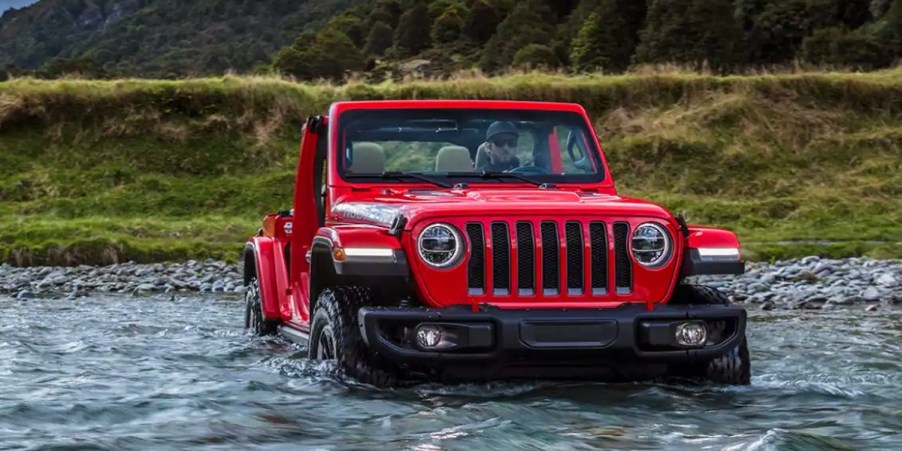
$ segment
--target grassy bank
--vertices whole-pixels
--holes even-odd
[[[691,222],[735,228],[753,260],[804,255],[902,257],[902,69],[868,74],[796,74],[723,77],[681,73],[579,78],[534,74],[392,84],[303,85],[275,79],[233,77],[176,81],[52,81],[16,80],[0,83],[0,260],[16,264],[64,264],[172,260],[212,257],[235,260],[242,241],[256,230],[263,213],[289,206],[301,123],[306,115],[323,111],[331,101],[343,99],[434,98],[525,99],[580,102],[594,118],[622,193],[650,198],[687,215]]]

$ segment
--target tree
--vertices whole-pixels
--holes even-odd
[[[631,56],[637,43],[634,31],[630,29],[627,22],[618,9],[616,0],[601,0],[596,10],[590,14],[571,43],[570,60],[572,71],[592,71],[600,68],[611,71],[623,71],[629,66]]]
[[[452,4],[434,21],[430,34],[432,41],[437,44],[443,44],[450,43],[459,40],[463,26],[463,18],[466,14],[462,7],[456,4]]]
[[[399,21],[395,34],[394,44],[396,55],[402,58],[415,55],[430,46],[430,30],[431,26],[426,5],[421,2],[417,2],[413,7],[402,14]]]
[[[389,25],[381,21],[377,21],[373,25],[366,39],[365,45],[363,50],[365,54],[370,55],[379,56],[383,55],[385,51],[391,47],[393,43],[393,32]]]
[[[386,23],[390,28],[395,29],[398,25],[403,11],[397,0],[380,0],[373,8],[370,17],[371,22],[374,23],[380,21]]]
[[[734,19],[731,0],[652,0],[649,7],[646,25],[640,33],[640,41],[634,56],[634,63],[688,63],[699,69],[706,63],[716,70],[725,70],[742,61],[742,50],[741,42],[742,30]]]
[[[340,31],[326,28],[315,34],[308,32],[303,33],[297,38],[292,46],[284,48],[278,52],[273,59],[273,67],[280,72],[294,76],[300,79],[309,80],[321,78],[336,80],[341,80],[348,72],[359,71],[364,68],[366,62],[362,53],[354,45],[350,38]]]
[[[365,46],[365,39],[367,38],[364,21],[354,15],[345,13],[330,19],[325,28],[330,28],[338,30],[347,35],[358,48]]]
[[[501,20],[500,12],[495,6],[487,0],[475,0],[472,4],[467,15],[464,19],[463,28],[463,33],[466,38],[478,44],[482,44],[489,40],[495,32]]]
[[[515,54],[513,62],[514,67],[525,69],[546,69],[558,66],[560,63],[552,49],[546,45],[538,44],[529,44],[521,49]]]
[[[831,27],[817,30],[803,42],[802,58],[811,63],[870,70],[885,67],[892,63],[892,55],[891,50],[881,43],[879,36],[874,33],[872,27],[867,27],[852,31],[839,27]]]
[[[530,44],[546,44],[552,41],[554,34],[554,27],[546,20],[554,14],[543,0],[528,0],[518,3],[510,15],[501,22],[497,31],[487,44],[480,63],[481,68],[489,72],[494,72],[513,63],[514,56],[520,50]]]

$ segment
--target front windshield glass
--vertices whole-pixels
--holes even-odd
[[[604,175],[595,141],[587,124],[581,115],[572,112],[486,109],[412,109],[396,110],[374,109],[370,110],[351,110],[343,113],[339,119],[339,166],[342,177],[370,181],[396,181],[408,174],[428,175],[432,180],[496,183],[507,181],[505,177],[484,178],[484,173],[515,173],[540,182],[563,183],[591,183],[601,181]],[[412,176],[409,182],[418,182]]]

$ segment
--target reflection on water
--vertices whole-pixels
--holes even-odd
[[[254,338],[242,331],[242,301],[233,297],[195,297],[172,301],[152,298],[98,297],[73,301],[0,299],[0,448],[22,449],[60,446],[76,449],[170,448],[300,448],[490,449],[902,449],[902,312],[800,311],[752,312],[749,334],[753,359],[753,385],[744,387],[528,382],[449,386],[427,384],[396,390],[379,390],[334,378],[334,366],[307,362],[304,351],[277,338]]]

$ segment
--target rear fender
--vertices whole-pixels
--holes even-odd
[[[262,236],[256,236],[249,239],[245,247],[245,284],[255,275],[249,271],[248,264],[252,264],[259,282],[262,306],[263,319],[280,319],[280,301],[277,278],[278,271],[276,267],[278,262],[273,238]]]
[[[688,226],[688,235],[681,270],[681,277],[700,275],[733,274],[743,274],[745,269],[745,264],[742,260],[740,244],[736,234],[729,230],[698,226]]]

